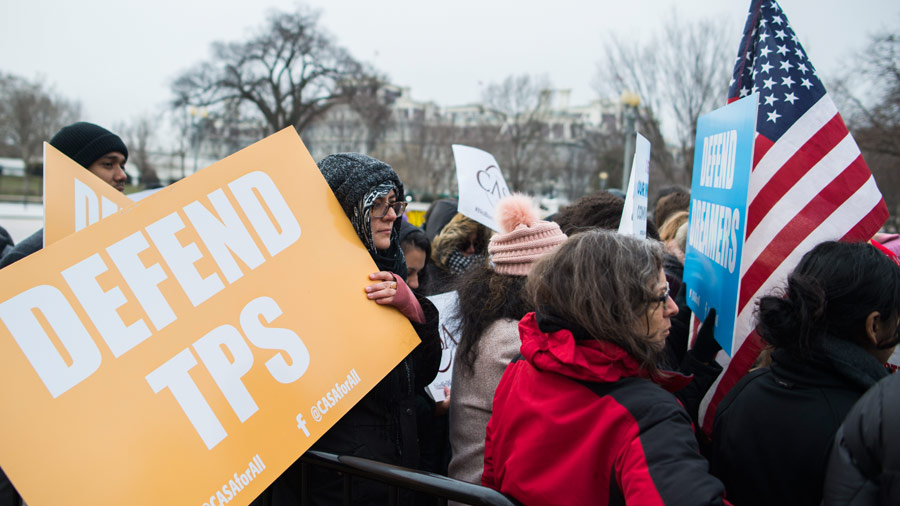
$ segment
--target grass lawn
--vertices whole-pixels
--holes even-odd
[[[20,200],[26,192],[25,178],[20,176],[0,175],[0,199],[8,199],[12,197],[15,200]],[[43,180],[42,176],[28,176],[27,195],[30,197],[41,197],[43,192]],[[145,189],[142,185],[132,185],[126,184],[124,191],[125,195]]]

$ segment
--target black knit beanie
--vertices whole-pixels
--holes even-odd
[[[318,163],[318,167],[328,183],[348,218],[353,218],[354,209],[368,192],[382,183],[391,182],[397,189],[397,200],[402,202],[404,194],[403,186],[399,178],[391,166],[377,159],[358,153],[341,153],[327,156]]]
[[[86,122],[77,122],[63,128],[53,136],[49,143],[64,154],[87,169],[94,162],[104,155],[111,152],[118,152],[125,156],[126,161],[128,156],[128,150],[120,137],[98,125]]]

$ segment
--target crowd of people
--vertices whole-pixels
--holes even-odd
[[[697,428],[700,402],[721,372],[711,309],[692,340],[683,276],[690,195],[683,187],[660,190],[645,239],[616,233],[625,200],[605,190],[586,196],[545,219],[533,200],[523,194],[506,197],[497,206],[498,233],[459,212],[453,198],[434,202],[421,228],[408,223],[403,183],[390,165],[360,153],[341,153],[323,158],[317,165],[376,267],[360,296],[394,308],[407,318],[422,341],[311,448],[426,471],[493,488],[520,504],[763,505],[900,504],[900,434],[890,414],[898,413],[898,383],[885,364],[900,340],[900,265],[891,251],[876,244],[825,242],[807,252],[781,288],[758,301],[758,332],[767,345],[756,366],[720,403],[710,435]],[[61,130],[49,143],[121,192],[128,151],[118,136],[95,124],[77,123]],[[253,504],[296,505],[305,492],[314,504],[337,504],[344,492],[343,477],[333,470],[313,468],[308,479],[302,481],[299,461],[285,471]],[[427,296],[456,290],[459,302],[452,316],[459,324],[459,341],[446,400],[436,403],[425,391],[438,372],[441,354],[438,311]],[[351,484],[352,504],[385,504],[388,486],[356,477]],[[19,260],[43,246],[39,233],[5,249],[0,266]],[[3,475],[0,481],[0,506],[21,504],[13,486]],[[399,503],[416,504],[422,498],[406,491]]]

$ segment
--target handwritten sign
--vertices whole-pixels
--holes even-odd
[[[458,309],[458,292],[451,291],[441,294],[434,295],[428,297],[439,312],[439,329],[441,340],[442,355],[438,373],[434,380],[428,387],[428,393],[437,403],[447,399],[443,388],[452,386],[452,369],[457,347],[460,340],[460,323],[456,316]]]
[[[494,221],[495,208],[500,199],[510,195],[509,189],[497,162],[491,154],[479,149],[462,145],[452,145],[456,165],[459,194],[459,200],[458,211],[468,217],[495,231],[499,231],[499,225]]]
[[[716,309],[715,337],[727,354],[731,357],[740,281],[741,253],[745,237],[748,187],[751,169],[756,117],[757,95],[754,94],[700,117],[698,123],[692,185],[688,236],[685,259],[684,281],[687,288],[687,304],[702,322],[711,307]]]
[[[284,130],[120,211],[105,218],[0,271],[0,381],[16,387],[0,390],[0,399],[10,416],[0,418],[0,465],[31,506],[62,504],[248,504],[420,342],[401,313],[367,300],[362,289],[375,266],[293,128]],[[373,325],[390,331],[391,339],[369,332]],[[334,265],[335,269],[303,269],[303,265]]]

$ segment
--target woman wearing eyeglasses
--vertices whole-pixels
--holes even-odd
[[[671,318],[678,310],[669,293],[663,269],[663,249],[661,243],[593,229],[572,236],[553,253],[538,260],[527,277],[526,292],[537,312],[527,314],[519,324],[522,357],[507,366],[493,399],[493,413],[486,431],[483,483],[526,504],[639,504],[695,506],[723,504],[724,486],[708,473],[707,461],[700,455],[689,415],[670,392],[688,384],[689,378],[659,369]]]
[[[725,483],[729,499],[736,505],[771,504],[818,505],[822,502],[826,465],[835,433],[854,404],[866,390],[888,374],[883,366],[898,343],[898,318],[900,314],[900,267],[873,246],[865,243],[843,243],[830,241],[818,245],[804,255],[788,278],[785,292],[765,296],[759,300],[757,333],[773,347],[770,366],[751,372],[733,387],[717,408],[713,430],[711,461],[712,471]]]
[[[437,323],[439,313],[426,298],[417,298],[405,282],[407,270],[399,240],[400,219],[405,209],[403,184],[390,166],[382,161],[357,153],[343,153],[328,156],[319,162],[319,168],[379,270],[369,275],[370,282],[361,295],[378,304],[393,306],[409,319],[422,342],[323,436],[310,449],[360,457],[411,468],[418,466],[418,453],[415,395],[434,379],[439,367],[441,352]],[[309,480],[312,504],[341,504],[342,476],[319,467],[311,467]],[[271,486],[272,504],[276,506],[301,504],[300,464],[296,463]],[[383,504],[388,501],[387,485],[353,478],[351,504]],[[411,497],[401,496],[401,503],[410,503]],[[372,332],[384,330],[373,327]],[[353,318],[351,313],[342,317]]]

